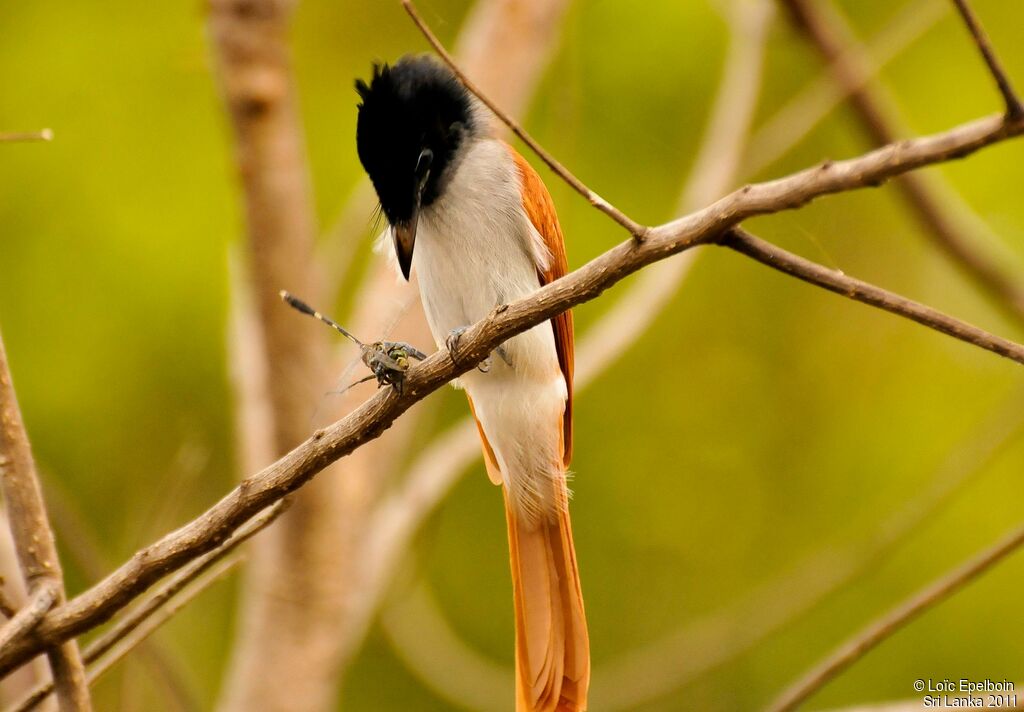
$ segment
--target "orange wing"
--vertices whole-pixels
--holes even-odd
[[[538,270],[538,277],[542,286],[564,276],[568,270],[564,240],[553,201],[545,185],[535,170],[512,146],[506,144],[520,174],[524,208],[531,222],[542,238],[552,257],[548,268],[543,271]],[[563,432],[564,445],[563,454],[564,465],[568,468],[572,452],[572,416],[574,353],[573,320],[571,311],[566,311],[553,318],[551,322],[553,328],[558,360],[566,382],[568,396],[564,413]]]

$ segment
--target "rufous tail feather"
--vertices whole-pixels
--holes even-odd
[[[567,490],[564,473],[560,473],[553,479],[559,505],[557,514],[539,519],[522,517],[504,487],[514,599],[517,712],[578,712],[586,709],[590,672],[589,643],[567,502]]]

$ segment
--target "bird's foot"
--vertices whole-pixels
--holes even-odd
[[[461,360],[459,352],[459,343],[464,333],[468,330],[469,326],[460,326],[451,330],[446,338],[445,343],[449,353],[450,358],[454,364],[459,365]],[[482,373],[486,373],[490,371],[492,363],[490,355],[477,365],[477,369]]]

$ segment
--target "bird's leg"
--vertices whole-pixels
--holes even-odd
[[[458,365],[460,359],[458,355],[459,342],[463,334],[468,330],[469,326],[460,326],[451,330],[446,338],[445,343],[449,353],[452,362]],[[490,355],[477,365],[477,369],[483,373],[489,372],[491,367],[491,358]]]

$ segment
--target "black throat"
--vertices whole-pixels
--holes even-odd
[[[392,226],[410,220],[419,208],[429,206],[442,194],[457,165],[460,148],[477,130],[472,101],[466,89],[446,67],[428,56],[404,56],[393,65],[375,64],[370,82],[356,81],[356,89],[362,100],[358,107],[357,140],[358,155],[376,190],[383,213]]]

